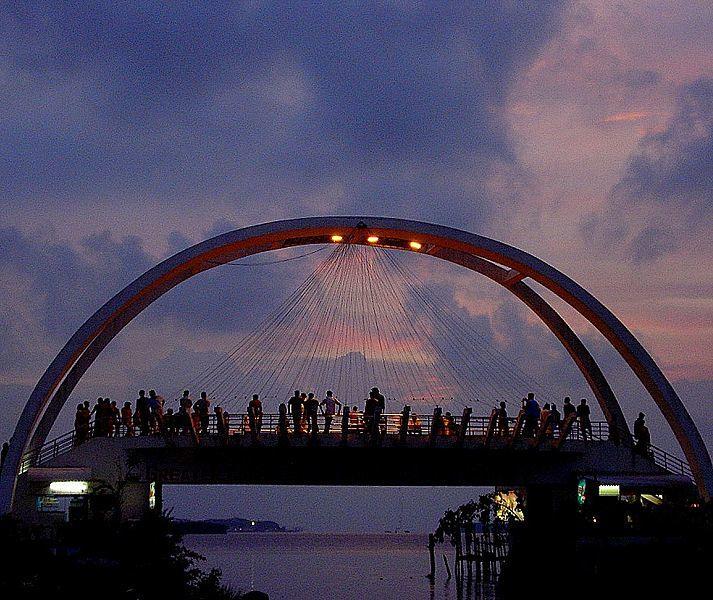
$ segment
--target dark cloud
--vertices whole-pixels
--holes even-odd
[[[332,207],[350,212],[388,212],[427,213],[434,218],[457,214],[478,222],[488,215],[489,196],[479,184],[493,161],[515,162],[500,110],[513,79],[558,28],[561,1],[531,1],[516,3],[291,3],[211,3],[209,8],[181,2],[164,5],[127,5],[110,2],[14,4],[4,6],[0,28],[7,47],[0,67],[9,84],[2,93],[0,189],[12,204],[75,202],[121,211],[147,199],[171,200],[174,209],[199,203],[229,202],[245,216],[262,216],[261,205],[288,215],[311,209],[310,198],[339,181],[343,195],[317,205],[322,212]]]
[[[129,282],[148,268],[154,262],[143,249],[140,239],[132,236],[117,240],[107,231],[85,237],[78,248],[64,242],[48,242],[40,235],[28,235],[13,227],[0,229],[0,265],[16,275],[16,286],[27,284],[28,302],[38,307],[38,316],[47,335],[51,337],[66,337],[109,298],[107,290],[115,282]]]
[[[41,324],[42,334],[55,341],[65,341],[93,312],[137,277],[159,261],[145,250],[145,241],[135,235],[118,238],[107,231],[83,237],[77,246],[67,242],[47,242],[44,237],[25,234],[16,228],[0,229],[0,268],[13,274],[15,285],[22,286]],[[254,298],[281,299],[288,292],[291,283],[314,267],[320,254],[297,261],[259,266],[285,257],[284,252],[280,256],[268,255],[246,262],[253,266],[235,267],[229,266],[217,267],[185,282],[157,301],[156,308],[148,309],[141,319],[145,326],[158,326],[173,323],[189,331],[217,332],[244,331],[266,314],[267,306]],[[184,236],[174,233],[169,235],[169,246],[178,251],[192,243]],[[12,340],[6,339],[3,347],[7,350],[22,344],[19,330]],[[213,233],[234,229],[222,220],[212,227]],[[2,330],[11,333],[14,321],[9,313],[2,318],[9,325]]]
[[[593,243],[607,249],[614,247],[624,256],[636,262],[649,262],[677,249],[699,236],[707,225],[713,212],[713,79],[700,79],[684,87],[679,99],[677,111],[664,131],[647,135],[640,143],[638,149],[630,159],[623,177],[612,189],[608,203],[603,212],[589,218],[582,226],[583,235]]]

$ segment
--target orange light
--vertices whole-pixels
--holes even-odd
[[[422,244],[418,242],[414,241],[410,241],[409,244],[410,248],[414,250],[420,250],[422,246]]]
[[[343,237],[340,235],[332,235],[331,237],[331,241],[334,242],[339,242],[343,241]]]
[[[373,244],[378,243],[379,239],[377,236],[370,236],[367,238],[367,242]]]

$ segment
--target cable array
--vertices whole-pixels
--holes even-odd
[[[258,392],[271,411],[296,389],[315,392],[320,397],[330,388],[346,404],[359,406],[370,388],[377,385],[390,400],[389,410],[400,410],[402,404],[411,403],[417,411],[427,411],[437,403],[453,409],[478,403],[491,407],[502,401],[509,403],[517,402],[527,391],[534,391],[542,398],[560,397],[513,364],[470,320],[454,311],[441,296],[425,285],[388,249],[344,243],[336,245],[330,253],[280,305],[220,358],[192,378],[186,385],[186,389],[205,390],[228,410],[243,410],[248,398]]]

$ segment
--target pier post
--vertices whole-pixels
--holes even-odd
[[[434,534],[429,534],[429,540],[428,544],[430,565],[430,570],[429,577],[432,581],[435,577],[435,538]]]

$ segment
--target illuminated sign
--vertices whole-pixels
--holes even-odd
[[[80,495],[87,494],[89,485],[87,481],[54,481],[49,484],[49,490],[52,494],[61,495]]]
[[[583,506],[586,501],[586,479],[583,478],[579,480],[577,488],[577,499],[578,505]]]
[[[155,509],[156,505],[156,483],[152,481],[149,485],[149,497],[148,501],[150,509]]]
[[[60,508],[59,499],[53,496],[43,495],[45,496],[38,496],[36,499],[36,509],[41,512],[57,512]]]
[[[600,484],[599,487],[599,493],[598,491],[600,497],[619,497],[620,493],[620,486],[617,484]]]

